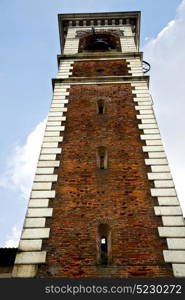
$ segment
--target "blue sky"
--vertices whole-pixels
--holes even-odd
[[[145,52],[145,57],[152,63],[151,79],[153,95],[159,122],[173,174],[175,174],[175,182],[182,194],[183,184],[182,180],[185,163],[183,159],[184,143],[183,137],[184,123],[182,113],[185,109],[183,104],[182,93],[183,79],[178,83],[177,76],[182,68],[185,48],[184,42],[180,40],[184,35],[185,27],[182,19],[185,17],[184,1],[178,0],[127,0],[75,1],[69,0],[65,1],[51,0],[12,0],[11,4],[6,0],[0,0],[0,34],[1,38],[0,57],[0,87],[1,99],[0,122],[0,141],[1,145],[0,158],[0,246],[10,246],[19,235],[26,209],[29,191],[36,159],[27,161],[29,157],[35,157],[39,147],[39,141],[44,124],[42,123],[48,112],[52,94],[51,80],[57,73],[56,55],[60,54],[57,13],[81,12],[122,11],[138,10],[142,11],[141,26],[141,46]],[[169,73],[174,73],[173,88]],[[172,126],[172,121],[176,120],[176,127]],[[181,37],[175,42],[175,36]],[[178,8],[181,3],[181,9]]]

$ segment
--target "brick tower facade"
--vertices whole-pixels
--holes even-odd
[[[142,54],[139,50],[140,12],[125,12],[121,13],[69,14],[58,15],[62,54],[58,56],[59,71],[57,76],[53,81],[53,97],[49,113],[40,155],[18,251],[12,277],[69,277],[73,278],[86,277],[96,278],[105,277],[181,277],[185,277],[185,231],[184,222],[165,154],[153,110],[151,97],[148,89],[149,77],[143,75]]]

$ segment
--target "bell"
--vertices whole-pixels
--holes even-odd
[[[96,50],[109,50],[111,49],[106,41],[105,42],[102,38],[98,38],[96,35],[96,33],[94,27],[92,27],[92,40],[91,49]]]
[[[110,48],[107,42],[100,38],[96,38],[93,40],[92,47],[93,49],[100,50],[110,50]]]

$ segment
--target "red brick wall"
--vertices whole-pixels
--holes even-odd
[[[121,76],[128,75],[128,72],[129,68],[128,68],[126,60],[107,60],[109,61],[103,60],[105,61],[79,61],[74,63],[72,77],[87,77],[106,76]]]
[[[108,85],[75,85],[70,90],[66,127],[62,149],[61,165],[58,170],[59,179],[56,185],[56,199],[50,201],[54,209],[53,217],[47,220],[47,226],[51,226],[51,235],[49,240],[45,240],[43,250],[48,251],[47,258],[47,264],[40,267],[38,277],[156,277],[172,277],[171,265],[164,263],[161,250],[166,248],[166,242],[158,236],[157,226],[161,226],[161,222],[159,217],[154,216],[153,206],[156,205],[156,200],[150,196],[151,183],[147,179],[146,173],[150,170],[144,163],[144,155],[140,138],[140,132],[138,128],[130,84]],[[101,222],[108,223],[111,229],[112,255],[112,263],[107,266],[97,265],[97,227]],[[107,146],[108,156],[108,169],[104,170],[97,169],[96,152],[99,146]],[[96,100],[100,98],[106,99],[106,114],[97,116]]]

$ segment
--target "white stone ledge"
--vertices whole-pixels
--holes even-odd
[[[38,168],[46,168],[50,167],[55,168],[53,167],[59,167],[60,163],[60,161],[39,161],[37,166],[38,166],[36,174],[41,174],[42,170]],[[46,173],[44,174],[53,174],[54,168],[52,172],[53,173],[50,173],[50,170],[49,173]]]
[[[158,134],[149,134],[147,135],[140,135],[141,140],[157,140],[161,139],[160,135]]]
[[[33,252],[35,251],[31,252],[27,252],[17,253],[15,261],[15,264],[36,264],[45,263],[46,261],[46,252],[44,251]]]
[[[51,191],[44,190],[42,191],[32,191],[31,194],[31,198],[34,198],[32,199],[37,198],[55,198],[55,191],[51,190]]]
[[[159,205],[168,206],[168,205],[170,206],[174,206],[172,205],[176,206],[179,205],[179,201],[178,201],[177,197],[159,197],[157,198],[158,200]]]
[[[145,109],[151,109],[152,105],[153,105],[151,101],[149,100],[147,101],[139,102],[141,101],[138,102],[136,108],[137,106],[138,110],[143,109],[147,108]]]
[[[32,278],[36,276],[38,269],[38,265],[33,265],[33,264],[28,265],[24,265],[20,264],[22,265],[14,265],[13,271],[12,273],[12,277],[15,278]]]
[[[58,142],[63,142],[63,136],[47,136],[49,137],[44,137],[43,142],[44,143],[57,142],[58,145]]]
[[[151,129],[158,129],[158,128],[157,124],[138,124],[139,129],[146,129],[144,130],[148,129],[146,130]]]
[[[66,117],[64,116],[55,116],[51,117],[48,117],[48,121],[66,121]]]
[[[185,224],[183,216],[162,216],[162,220],[163,226],[185,226]]]
[[[148,104],[148,103],[147,101],[147,105],[143,105],[143,102],[141,105],[135,106],[135,109],[140,111],[145,110],[151,111],[150,112],[150,113],[154,112],[152,111],[151,110],[152,106]]]
[[[168,166],[169,165],[153,166],[152,164],[151,168],[152,172],[155,172],[153,173],[158,172],[170,172],[170,170]]]
[[[51,160],[55,161],[56,159],[56,155],[54,154],[47,154],[49,155],[43,154],[45,155],[41,154],[39,157],[40,162],[41,161],[45,161],[46,159],[46,161]]]
[[[139,90],[140,89],[141,90],[145,89],[148,90],[148,87],[146,83],[144,82],[135,82],[130,84],[132,85],[130,86],[134,87]]]
[[[54,101],[65,101],[66,100],[66,96],[61,93],[60,94],[58,93],[59,94],[54,94],[52,100],[52,105]]]
[[[42,148],[41,150],[41,154],[61,154],[62,153],[62,149],[60,148]]]
[[[57,108],[52,108],[51,106],[50,111],[51,112],[67,112],[67,107]],[[63,77],[64,77],[64,76],[63,75]]]
[[[163,254],[165,262],[170,263],[185,263],[185,251],[181,250],[176,251],[174,250],[163,250]]]
[[[185,238],[167,238],[167,244],[169,249],[174,249],[178,250],[185,249]]]
[[[64,106],[64,104],[62,103],[52,103],[51,108],[63,108]]]
[[[150,152],[154,153],[155,152],[159,152],[164,151],[164,147],[162,146],[143,146],[142,148],[144,153],[145,152]]]
[[[152,109],[146,110],[148,109],[144,110],[146,109],[139,109],[140,115],[149,115],[153,114],[153,110]]]
[[[157,120],[153,118],[151,119],[141,119],[141,123],[144,124],[157,124],[156,121]]]
[[[66,92],[65,89],[60,89],[61,94],[64,96],[68,96],[69,94],[69,92]]]
[[[50,174],[54,174],[54,168],[47,168],[43,167],[41,168],[37,168],[36,170],[36,174],[42,174],[40,175]]]
[[[46,182],[48,183],[43,182],[41,183],[33,183],[32,188],[32,190],[51,190],[52,184],[51,182]]]
[[[158,229],[160,237],[185,237],[185,227],[158,227]]]
[[[143,129],[144,134],[160,134],[159,129]]]
[[[139,98],[149,98],[150,100],[149,95],[150,97],[149,93],[141,93],[143,94],[138,93],[135,91],[136,92],[132,93],[136,95],[135,99],[136,97]],[[137,77],[137,75],[141,75],[136,73],[137,72],[132,72],[134,76],[135,73]]]
[[[136,94],[139,95],[137,94],[148,96],[150,96],[150,94],[148,90],[146,89],[147,90],[141,89],[143,90],[136,89],[134,90],[132,90],[132,94]]]
[[[27,212],[27,217],[31,217],[35,218],[42,217],[52,217],[53,209],[51,208],[29,208]]]
[[[152,159],[145,159],[145,164],[148,165],[167,165],[168,163],[167,159],[158,159],[152,158],[154,159],[150,158]]]
[[[49,199],[36,199],[34,200],[30,200],[29,203],[29,207],[32,208],[36,207],[40,208],[44,207],[48,207],[49,203]]]
[[[151,180],[168,180],[172,179],[171,173],[147,173],[148,179]]]
[[[158,158],[163,159],[161,158],[166,158],[166,156],[165,152],[148,152],[149,159],[150,157],[151,159],[154,158]]]
[[[20,238],[25,239],[36,239],[45,238],[49,238],[49,236],[50,228],[36,228],[32,229],[23,229],[22,237]]]
[[[19,250],[22,251],[40,251],[42,246],[42,241],[41,239],[39,240],[20,240],[19,246]]]
[[[160,188],[162,189],[155,188],[151,188],[153,189],[149,189],[151,190],[151,194],[153,197],[164,196],[170,196],[168,197],[172,196],[176,196],[176,192],[175,189],[171,188],[162,188],[164,189]]]
[[[143,72],[137,72],[131,71],[132,76],[143,76]]]
[[[45,131],[45,133],[44,137],[49,137],[56,136],[60,136],[60,131]]]
[[[154,207],[155,215],[160,216],[168,216],[166,215],[170,216],[169,215],[173,216],[178,215],[182,215],[182,211],[180,207],[181,206],[171,206],[173,207],[167,206],[156,206]]]
[[[144,98],[134,98],[134,102],[138,102],[136,103],[135,104],[139,106],[139,105],[143,105],[145,104],[142,104],[146,102],[151,103],[151,98],[147,97],[142,97]]]
[[[63,112],[49,112],[48,117],[51,117],[56,116],[54,117],[58,116],[62,117],[63,116]]]
[[[50,119],[49,117],[47,124],[49,126],[61,126],[62,121],[63,123],[62,117],[53,117]]]
[[[174,276],[179,278],[181,277],[185,277],[185,264],[172,264],[172,265]]]
[[[58,148],[58,142],[46,142],[48,143],[44,142],[42,144],[42,148]]]
[[[29,228],[36,227],[41,228],[45,227],[46,219],[47,218],[26,218],[24,224],[24,228]]]
[[[65,84],[61,83],[56,83],[55,86],[54,91],[57,90],[65,90],[70,88],[70,85]]]
[[[65,126],[46,126],[46,131],[64,131],[65,130]]]
[[[147,140],[145,141],[147,146],[162,146],[163,145],[161,139],[157,140]]]
[[[174,187],[174,184],[172,180],[155,180],[154,182],[154,186],[158,188],[159,187],[164,187],[162,188],[170,187]]]
[[[35,175],[34,182],[56,182],[58,177],[58,175]]]
[[[141,120],[144,119],[155,119],[154,116],[154,114],[149,114],[145,115],[136,115],[136,118],[140,120],[141,118]]]
[[[69,100],[64,100],[60,99],[62,100],[56,99],[58,100],[54,100],[53,99],[52,104],[68,104],[69,102]]]

